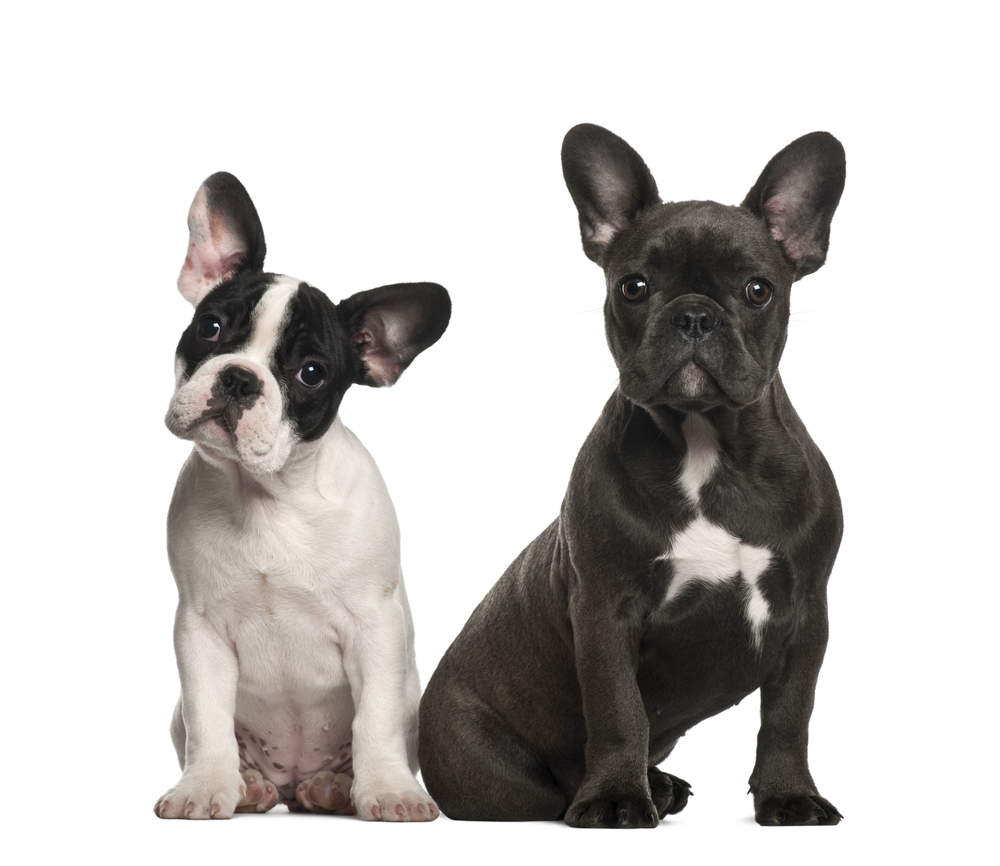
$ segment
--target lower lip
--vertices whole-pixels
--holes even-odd
[[[232,434],[228,426],[221,416],[210,416],[200,418],[191,426],[188,432],[189,435],[193,433],[200,428],[207,427],[210,429],[214,429],[224,434],[227,438],[231,438]]]

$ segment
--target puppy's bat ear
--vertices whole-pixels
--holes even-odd
[[[562,162],[565,181],[578,211],[584,251],[590,259],[603,266],[611,243],[633,220],[642,209],[660,202],[656,184],[647,166],[637,152],[622,139],[609,131],[593,124],[581,124],[572,128],[565,137],[562,148]]]
[[[763,218],[772,236],[795,271],[796,280],[814,271],[824,264],[829,244],[830,226],[844,187],[846,170],[844,149],[838,140],[826,132],[813,132],[794,141],[772,158],[741,205]]]
[[[442,336],[450,319],[451,303],[448,292],[439,285],[431,283],[409,283],[386,286],[357,293],[338,304],[338,312],[350,335],[363,367],[357,382],[377,387],[392,385],[420,352],[432,345]]]
[[[178,279],[178,290],[195,307],[217,285],[245,269],[262,270],[266,249],[263,231],[257,212],[246,190],[236,177],[226,172],[218,172],[207,179],[198,190],[188,214],[189,244],[187,255]]]

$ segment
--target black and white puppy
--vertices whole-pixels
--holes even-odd
[[[168,550],[179,593],[174,639],[182,689],[171,733],[183,772],[179,782],[156,802],[155,813],[164,818],[228,818],[236,811],[263,812],[282,802],[294,810],[353,813],[370,820],[433,820],[438,808],[416,781],[416,731],[419,684],[414,655],[412,622],[400,570],[399,531],[391,500],[373,458],[338,418],[338,406],[351,384],[392,385],[417,354],[439,340],[450,317],[450,299],[443,287],[428,283],[392,285],[359,293],[335,305],[320,290],[290,277],[264,272],[265,242],[258,215],[242,184],[232,175],[218,172],[202,184],[189,212],[190,246],[178,282],[180,293],[197,308],[176,355],[176,389],[165,421],[170,431],[195,444],[178,480],[168,516]]]
[[[785,394],[777,369],[786,338],[791,284],[822,266],[845,175],[844,149],[829,133],[815,133],[796,140],[772,159],[739,208],[706,201],[661,203],[654,179],[640,156],[623,140],[598,126],[580,125],[569,131],[562,148],[564,175],[579,215],[585,253],[606,271],[606,335],[620,375],[619,384],[576,460],[559,517],[514,562],[473,614],[430,680],[421,704],[420,755],[424,781],[447,816],[460,819],[509,820],[563,819],[573,826],[649,827],[686,806],[689,784],[657,769],[687,730],[760,688],[762,720],[750,786],[760,824],[835,824],[842,816],[817,790],[807,766],[807,728],[827,636],[826,588],[842,534],[841,504],[832,473]]]

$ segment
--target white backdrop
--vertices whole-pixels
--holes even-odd
[[[996,117],[996,73],[981,5],[958,1],[932,15],[911,4],[704,4],[695,12],[671,2],[450,4],[188,4],[55,4],[6,12],[2,107],[5,376],[4,663],[4,836],[39,864],[90,854],[119,863],[378,859],[628,861],[656,856],[751,862],[840,862],[849,857],[971,853],[994,821],[995,728],[996,488],[996,148],[985,117]],[[361,289],[404,280],[437,280],[450,290],[455,310],[448,332],[390,390],[352,389],[341,414],[377,459],[395,501],[424,682],[472,609],[512,559],[556,515],[574,456],[617,379],[602,333],[603,275],[581,252],[574,208],[562,182],[558,151],[566,129],[584,120],[612,128],[645,156],[666,199],[711,198],[737,204],[772,154],[803,132],[827,128],[845,143],[849,174],[825,268],[798,285],[782,374],[791,397],[838,475],[848,526],[830,592],[832,634],[812,727],[811,765],[821,790],[847,817],[837,829],[758,829],[745,785],[754,759],[757,697],[691,731],[665,766],[694,784],[689,808],[650,833],[585,833],[556,825],[455,824],[391,827],[279,813],[206,824],[157,821],[151,806],[178,774],[166,727],[179,688],[170,641],[176,593],[165,556],[165,514],[175,476],[188,450],[161,423],[172,388],[172,349],[191,312],[174,287],[186,247],[186,210],[202,178],[222,168],[238,175],[256,202],[268,238],[268,268],[313,282],[336,300]]]

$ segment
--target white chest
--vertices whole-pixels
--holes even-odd
[[[657,559],[671,563],[673,574],[662,603],[667,607],[693,583],[720,584],[740,580],[744,596],[744,611],[755,646],[760,649],[764,627],[770,615],[769,605],[758,585],[758,580],[771,562],[772,551],[745,543],[727,530],[709,521],[698,508],[695,518],[671,538],[667,550]],[[690,415],[682,425],[688,448],[679,479],[680,487],[694,506],[699,506],[701,489],[717,469],[718,453],[714,432],[709,424],[700,416]]]

